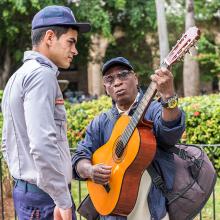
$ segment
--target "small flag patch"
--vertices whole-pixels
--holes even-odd
[[[55,105],[64,105],[64,100],[62,99],[56,99],[55,101]]]

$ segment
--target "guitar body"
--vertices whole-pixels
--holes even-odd
[[[102,215],[107,215],[112,214],[126,216],[131,212],[135,205],[138,194],[139,187],[142,175],[146,167],[150,164],[154,157],[156,150],[156,141],[152,131],[152,123],[143,123],[139,124],[131,136],[121,157],[117,157],[116,152],[115,154],[117,141],[126,128],[130,121],[130,116],[123,115],[118,120],[115,125],[110,138],[108,142],[94,152],[92,159],[92,164],[97,164],[101,163],[112,166],[112,171],[107,191],[103,185],[97,184],[91,181],[87,181],[88,190],[93,203],[97,211]]]

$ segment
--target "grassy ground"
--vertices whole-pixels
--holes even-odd
[[[219,220],[220,218],[220,178],[218,178],[214,193],[215,195],[215,217],[214,219],[213,213],[214,213],[213,208],[214,210],[213,199],[213,193],[210,197],[210,198],[205,206],[202,211],[202,219],[205,220],[213,220],[213,219]],[[73,197],[77,207],[78,207],[81,200],[83,200],[87,194],[86,182],[79,182],[75,181],[73,182],[72,193]],[[79,196],[79,192],[78,194],[79,188],[79,184],[81,184],[81,199]],[[199,220],[199,215],[194,219]],[[79,215],[78,214],[77,219],[80,219]],[[83,219],[82,217],[81,219]]]
[[[207,203],[203,209],[202,212],[202,219],[209,220],[213,220],[213,219],[219,220],[220,218],[220,178],[218,178],[214,193],[215,197],[215,217],[214,219],[213,213],[214,213],[213,208],[214,210],[214,206],[213,193],[210,197]]]

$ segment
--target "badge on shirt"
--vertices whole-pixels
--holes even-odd
[[[64,105],[64,99],[58,98],[60,99],[56,99],[55,101],[55,105]]]

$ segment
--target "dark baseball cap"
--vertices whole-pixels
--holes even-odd
[[[126,58],[122,57],[117,57],[113,58],[105,62],[102,68],[102,74],[104,75],[107,71],[109,69],[114,66],[118,66],[117,65],[128,67],[128,68],[133,70],[133,68],[129,61]]]
[[[90,31],[91,27],[89,23],[79,23],[77,22],[71,9],[67,7],[63,6],[51,5],[53,6],[48,6],[39,11],[34,17],[32,21],[32,30],[44,27],[55,26],[69,26],[76,27],[79,31],[83,33],[88,32]]]

